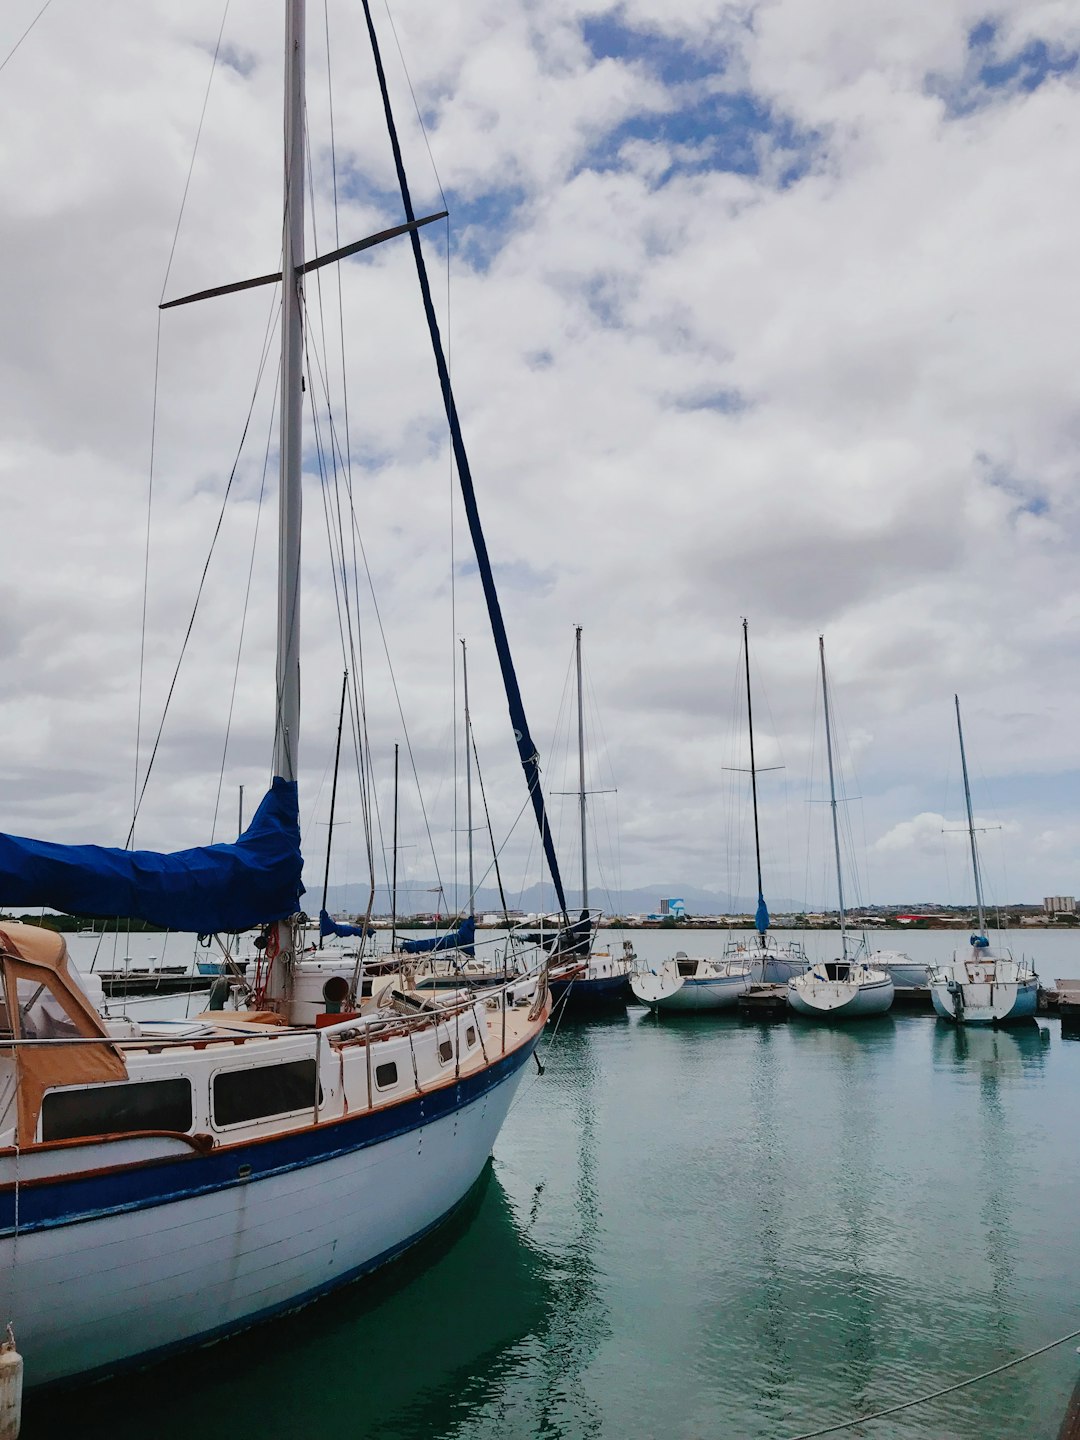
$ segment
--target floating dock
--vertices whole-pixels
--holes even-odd
[[[184,968],[169,968],[158,970],[133,969],[97,972],[107,998],[187,994],[209,989],[214,977],[201,975]]]

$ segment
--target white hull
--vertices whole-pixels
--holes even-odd
[[[883,970],[890,976],[896,988],[927,990],[927,967],[910,961],[894,961],[884,962],[876,955],[871,955],[871,961],[875,969]]]
[[[1038,977],[1033,971],[1016,963],[1008,952],[999,954],[986,947],[973,947],[966,958],[955,957],[951,963],[929,970],[928,975],[933,1005],[939,1016],[950,1021],[967,1025],[1000,1025],[1028,1019],[1036,1014],[1038,999]]]
[[[524,1068],[518,1064],[496,1086],[461,1108],[430,1123],[328,1159],[177,1201],[7,1237],[0,1241],[0,1309],[18,1317],[18,1341],[29,1387],[104,1372],[239,1329],[302,1303],[387,1261],[431,1229],[462,1200],[482,1172]]]
[[[665,963],[658,972],[640,971],[630,976],[631,992],[640,1002],[656,1010],[687,1011],[715,1011],[733,1008],[741,995],[748,991],[752,978],[750,968],[705,960],[690,962],[675,959]],[[683,973],[692,963],[694,967],[694,974]]]
[[[753,942],[728,945],[724,958],[736,964],[749,967],[752,982],[756,984],[784,984],[809,968],[809,960],[802,946],[798,944],[778,945],[770,940],[765,948]]]
[[[788,1003],[795,1012],[809,1018],[829,1020],[849,1020],[887,1013],[893,1003],[895,988],[890,976],[880,971],[867,969],[857,965],[846,967],[851,973],[851,978],[833,980],[823,966],[815,966],[803,976],[789,982],[787,994]]]

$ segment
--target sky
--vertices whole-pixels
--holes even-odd
[[[451,212],[423,241],[486,532],[565,869],[577,874],[576,759],[568,683],[575,624],[584,627],[589,781],[594,884],[754,891],[739,621],[750,621],[756,745],[760,779],[765,894],[812,907],[834,903],[816,640],[825,634],[840,761],[848,893],[870,902],[970,899],[953,695],[960,695],[988,892],[1000,902],[1080,892],[1078,449],[1080,437],[1080,0],[741,0],[548,0],[395,0],[375,12],[417,210]],[[0,326],[0,829],[56,840],[124,844],[219,517],[220,529],[136,824],[136,844],[168,850],[233,835],[241,784],[248,812],[268,780],[272,745],[276,465],[274,287],[159,313],[159,300],[274,270],[280,262],[282,26],[278,8],[250,0],[84,5],[53,0],[0,71],[0,249],[8,263]],[[458,640],[466,637],[475,739],[509,894],[542,875],[449,451],[409,243],[397,240],[309,280],[309,390],[347,440],[365,571],[359,617],[381,876],[389,843],[394,743],[402,744],[401,869],[419,885],[465,867]],[[322,251],[401,221],[401,207],[358,6],[311,3],[308,18],[309,247]],[[316,437],[306,437],[301,808],[309,890],[321,887],[342,655]],[[366,867],[354,760],[344,767],[330,877],[353,883]],[[41,10],[39,0],[9,0],[0,17],[0,63]]]

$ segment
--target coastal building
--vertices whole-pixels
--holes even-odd
[[[1075,898],[1071,896],[1050,896],[1044,898],[1043,905],[1044,912],[1051,916],[1065,914],[1071,915],[1076,913],[1076,905]]]

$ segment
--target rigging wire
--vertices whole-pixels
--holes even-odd
[[[272,333],[275,305],[272,309],[250,402],[206,558],[200,577],[187,627],[167,693],[161,717],[142,783],[138,789],[130,828],[124,848],[130,847],[134,838],[135,826],[157,755],[182,664],[189,644],[211,563],[222,528],[228,503],[247,437],[269,355],[269,339]]]
[[[280,380],[278,375],[271,405],[268,431],[247,575],[225,733],[211,828],[211,844],[214,840],[219,812],[236,698],[241,660],[248,616],[261,517],[263,508],[274,426],[277,415],[277,403]]]
[[[820,1437],[837,1433],[871,1421],[904,1411],[956,1392],[1020,1365],[1080,1337],[1080,1328],[1055,1340],[982,1373],[901,1403],[842,1422],[801,1433],[790,1440],[815,1440]]]
[[[133,845],[137,817],[153,761],[152,754],[140,793],[139,776],[141,754],[150,553],[152,526],[162,328],[162,315],[160,304],[157,312],[151,418],[150,453],[149,457],[138,680],[132,819],[126,847]],[[230,0],[225,1],[191,155],[162,284],[159,300],[164,300],[177,245],[206,114],[212,83],[216,71]],[[158,746],[155,740],[154,755]]]
[[[0,73],[4,69],[51,4],[51,0],[45,0],[45,2],[4,58],[0,63]]]

